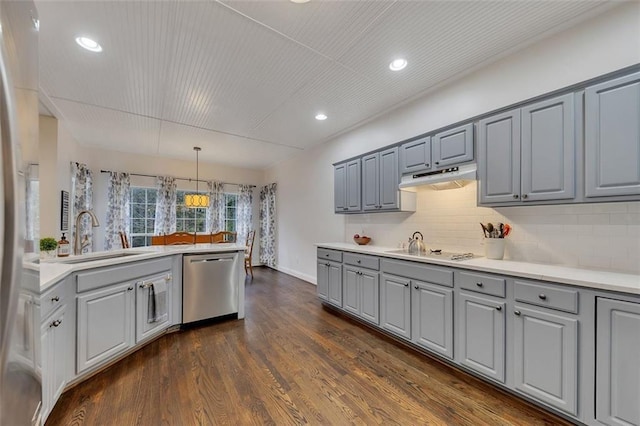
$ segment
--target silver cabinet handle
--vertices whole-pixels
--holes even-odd
[[[547,296],[545,294],[541,293],[538,297],[542,300],[546,300]]]
[[[51,298],[51,301],[54,302],[58,302],[60,301],[60,297],[59,296],[55,296]]]
[[[477,281],[476,286],[481,288],[482,286],[483,288],[483,284],[482,282],[478,282]]]
[[[496,306],[496,310],[499,311],[503,310],[502,309],[502,307],[500,306]]]
[[[515,310],[514,313],[516,316],[520,316],[521,314],[521,312],[517,310]]]
[[[139,284],[139,288],[144,289],[151,287],[154,284],[152,283],[145,283],[143,282]]]
[[[53,321],[50,325],[50,327],[58,327],[62,322],[62,320],[57,320]]]

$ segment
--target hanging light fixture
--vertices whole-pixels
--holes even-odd
[[[193,147],[194,151],[196,151],[196,192],[191,194],[185,194],[184,202],[186,207],[193,208],[205,208],[209,206],[209,196],[207,195],[198,193],[199,173],[198,162],[199,164],[198,157],[199,151],[201,151],[201,147]]]

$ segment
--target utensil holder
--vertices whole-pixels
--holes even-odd
[[[488,259],[502,260],[504,256],[505,240],[504,238],[484,238],[485,248],[485,257]]]

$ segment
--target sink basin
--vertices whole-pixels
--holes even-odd
[[[144,255],[152,252],[144,252],[139,251],[135,252],[118,252],[114,253],[92,254],[83,255],[66,258],[56,258],[49,261],[40,262],[39,259],[34,263],[57,263],[72,264],[90,262],[111,259]]]

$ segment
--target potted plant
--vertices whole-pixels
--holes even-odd
[[[41,257],[44,257],[46,253],[46,257],[55,257],[55,251],[58,245],[57,241],[51,237],[46,237],[41,239],[40,240],[40,249]]]

